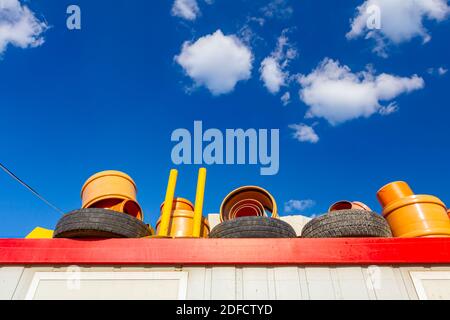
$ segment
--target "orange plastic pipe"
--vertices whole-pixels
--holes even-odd
[[[224,199],[220,208],[220,217],[221,221],[225,221],[233,219],[240,216],[257,215],[266,215],[266,211],[271,212],[271,217],[276,218],[278,217],[277,206],[275,199],[267,190],[257,186],[244,186],[230,192]]]
[[[182,237],[183,238],[192,238],[194,226],[194,206],[189,200],[179,197],[175,197],[173,202],[169,226],[168,236],[176,238]],[[202,216],[200,233],[200,237],[207,238],[209,233],[209,225],[207,220]],[[161,217],[157,222],[156,227],[157,232],[159,233],[161,221]],[[160,211],[162,212],[164,208],[164,203],[162,203],[160,207]]]
[[[351,209],[359,210],[372,211],[367,205],[361,202],[355,201],[351,202],[351,201],[342,200],[344,201],[339,201],[331,205],[328,211],[329,212],[340,210],[344,210]]]
[[[430,195],[414,195],[409,186],[404,182],[396,181],[385,186],[378,191],[377,196],[383,208],[383,214],[390,226],[393,233],[394,237],[450,237],[450,220],[447,215],[447,209],[443,202],[439,199]]]
[[[406,182],[402,181],[397,181],[388,184],[382,187],[377,193],[377,197],[382,207],[386,207],[388,205],[392,202],[400,199],[405,197],[412,196],[414,193]]]
[[[108,170],[94,174],[86,181],[81,190],[82,208],[103,208],[117,211],[125,213],[135,217],[138,219],[143,220],[143,213],[136,199],[137,193],[136,184],[130,176],[122,172],[113,170]]]
[[[253,199],[244,199],[235,203],[231,208],[229,212],[229,218],[233,219],[246,216],[265,216],[265,209],[263,204],[257,200]]]

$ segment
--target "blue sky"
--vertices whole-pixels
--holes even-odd
[[[192,130],[194,120],[202,120],[204,128],[280,128],[280,170],[276,176],[260,176],[258,165],[209,165],[204,213],[218,212],[221,201],[228,192],[241,185],[256,184],[271,190],[281,210],[289,200],[312,200],[315,205],[302,209],[299,201],[291,213],[310,215],[324,213],[332,202],[343,199],[364,201],[377,212],[381,210],[375,195],[380,187],[393,180],[406,180],[416,192],[435,195],[450,203],[449,171],[450,145],[448,130],[450,74],[445,72],[450,66],[450,22],[446,0],[438,1],[439,6],[426,9],[427,0],[401,1],[371,0],[381,8],[381,30],[367,30],[354,19],[370,4],[364,1],[262,0],[191,0],[176,4],[172,1],[131,1],[114,3],[107,1],[32,1],[0,0],[10,10],[0,6],[0,24],[15,27],[0,30],[0,109],[1,161],[65,212],[80,207],[79,192],[84,181],[95,172],[108,169],[123,170],[135,179],[147,222],[155,224],[164,195],[169,171],[172,167],[170,134],[179,127]],[[60,216],[5,174],[0,174],[0,237],[23,237],[37,225],[53,229]],[[176,194],[193,200],[198,166],[181,164]],[[81,30],[67,30],[66,9],[71,3],[81,7]],[[225,71],[208,49],[225,44],[221,51],[241,54],[239,59],[224,61]],[[273,63],[262,81],[261,75],[263,60]],[[32,31],[17,25],[17,21],[32,24]],[[286,106],[281,99],[288,91],[290,98]],[[213,81],[221,93],[211,91]],[[295,123],[298,130],[297,139],[291,126]],[[203,50],[194,50],[203,42]]]

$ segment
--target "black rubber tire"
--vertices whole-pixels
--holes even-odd
[[[333,211],[311,220],[303,227],[301,237],[306,238],[332,238],[355,237],[392,237],[392,232],[386,220],[380,215],[371,211],[357,210],[340,210],[336,211]]]
[[[127,214],[110,210],[97,208],[89,208],[85,209],[76,210],[64,215],[58,222],[54,234],[54,238],[139,238],[151,235],[149,227],[143,222]]]
[[[295,238],[296,236],[295,230],[287,223],[278,219],[266,217],[255,217],[242,217],[222,222],[213,228],[209,235],[210,238]]]

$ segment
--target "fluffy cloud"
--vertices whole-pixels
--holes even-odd
[[[272,57],[267,57],[262,61],[260,69],[261,75],[261,79],[266,87],[270,92],[274,94],[280,91],[281,86],[285,85],[285,80],[287,76],[282,70],[278,62]]]
[[[22,48],[33,47],[40,46],[44,41],[42,34],[48,27],[46,23],[39,21],[34,14],[27,6],[23,5],[17,0],[0,0],[0,55],[4,52],[9,44]]]
[[[380,115],[385,116],[389,115],[398,111],[398,106],[396,102],[392,102],[386,106],[381,107],[378,112]]]
[[[280,99],[281,99],[283,105],[285,106],[289,104],[290,103],[290,99],[291,97],[289,92],[285,92],[281,97]]]
[[[260,9],[264,17],[270,18],[287,19],[291,17],[293,13],[293,8],[288,4],[288,0],[272,0],[265,6]]]
[[[348,39],[356,38],[365,35],[365,38],[370,38],[375,40],[376,45],[374,51],[381,55],[386,55],[385,47],[388,42],[396,44],[408,41],[415,37],[421,37],[425,43],[431,38],[422,21],[427,19],[439,22],[445,20],[450,12],[450,8],[447,4],[447,0],[366,0],[362,5],[357,8],[357,13],[351,23],[351,29],[346,35]],[[380,25],[376,29],[376,24],[372,24],[376,19],[378,12]]]
[[[184,43],[180,54],[175,57],[175,61],[182,66],[187,75],[192,78],[197,86],[206,86],[214,95],[218,95],[231,92],[239,81],[246,80],[251,77],[251,73],[253,58],[251,50],[246,46],[234,35],[225,35],[219,30],[214,33],[200,38],[193,43],[189,42]]]
[[[319,66],[308,75],[303,75],[298,78],[301,86],[300,93],[300,98],[309,108],[307,113],[307,117],[321,117],[326,119],[333,125],[361,117],[368,117],[379,111],[383,107],[379,101],[389,101],[404,93],[408,93],[424,87],[424,80],[416,75],[409,77],[400,77],[384,73],[375,76],[373,70],[369,69],[365,71],[357,73],[352,73],[349,67],[340,65],[338,61],[334,61],[326,57],[319,65]]]
[[[273,94],[278,93],[281,87],[285,85],[288,77],[289,77],[289,73],[285,70],[291,60],[295,58],[298,52],[288,43],[288,39],[285,35],[285,31],[278,39],[276,48],[272,54],[264,59],[261,64],[260,69],[261,76],[260,77],[267,89]]]
[[[441,76],[445,75],[448,71],[449,70],[443,67],[438,67],[440,68],[430,68],[426,71],[431,75],[437,75]]]
[[[198,4],[196,0],[175,0],[172,7],[172,15],[175,16],[186,19],[187,20],[195,20],[198,16],[200,14],[200,10]]]
[[[315,201],[309,199],[307,200],[290,200],[284,204],[284,210],[286,213],[297,212],[301,212],[314,206],[315,205]]]
[[[441,75],[445,75],[448,71],[449,70],[442,67],[439,67],[438,70],[438,74]]]
[[[201,13],[197,0],[175,0],[172,7],[172,15],[175,16],[188,20],[192,21],[199,17]],[[214,0],[203,0],[206,4],[210,5],[214,3]]]
[[[301,142],[305,142],[316,143],[319,141],[319,137],[316,133],[313,127],[303,124],[293,124],[288,127],[294,130],[293,137],[299,141]]]

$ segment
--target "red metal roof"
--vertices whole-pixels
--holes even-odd
[[[157,239],[143,239],[72,240],[66,239],[0,239],[0,265],[67,265],[71,264],[102,265],[262,265],[353,265],[386,264],[450,264],[450,238],[414,238],[410,239],[392,238],[315,239]]]

